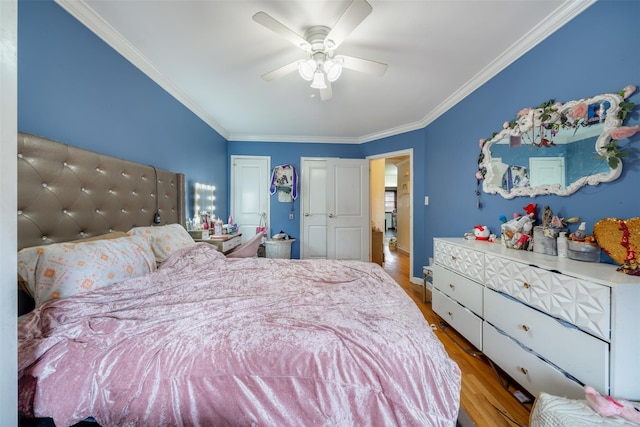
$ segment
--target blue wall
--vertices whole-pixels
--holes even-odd
[[[547,196],[506,200],[498,195],[481,194],[481,208],[477,207],[475,194],[476,182],[474,174],[477,169],[478,141],[501,129],[502,123],[513,118],[520,109],[539,105],[550,99],[563,102],[609,92],[617,92],[630,83],[640,87],[640,27],[637,20],[640,15],[640,2],[620,1],[599,1],[436,120],[425,129],[426,150],[424,159],[426,169],[425,194],[430,195],[432,203],[427,207],[416,204],[416,217],[423,216],[426,225],[424,237],[429,241],[438,236],[460,236],[477,224],[484,224],[494,231],[499,229],[498,217],[503,214],[510,218],[514,212],[524,213],[523,207],[529,203],[536,203],[540,209],[548,204],[560,217],[581,216],[590,230],[597,220],[608,217],[628,218],[640,215],[640,200],[638,189],[640,182],[640,134],[620,143],[630,145],[631,156],[625,159],[622,175],[618,181],[583,188],[570,197]],[[627,123],[635,126],[640,123],[637,106]],[[433,253],[430,247],[425,253],[416,253],[418,263],[423,262]],[[629,100],[640,105],[640,95],[637,91]]]
[[[18,129],[87,149],[185,174],[189,200],[191,200],[194,181],[215,185],[219,212],[227,212],[227,196],[228,184],[226,140],[204,122],[51,0],[44,1],[18,0]],[[188,203],[188,213],[190,217],[192,203]]]
[[[621,142],[630,145],[622,176],[616,182],[583,188],[570,197],[547,196],[506,200],[497,195],[481,194],[481,208],[477,207],[475,172],[477,168],[478,141],[489,136],[524,107],[536,106],[552,98],[562,102],[620,90],[628,84],[640,85],[640,28],[637,19],[640,14],[640,1],[601,0],[559,30],[425,128],[360,145],[253,142],[228,142],[53,2],[18,0],[18,128],[85,148],[186,173],[188,182],[200,181],[216,185],[219,216],[225,217],[228,212],[229,155],[270,155],[272,167],[287,162],[299,167],[301,157],[361,157],[410,148],[414,149],[414,276],[421,277],[421,268],[432,254],[432,238],[442,236],[461,236],[477,224],[487,225],[494,231],[498,231],[500,215],[510,216],[532,201],[542,207],[549,205],[560,216],[581,216],[591,228],[597,220],[607,217],[629,218],[640,215],[640,134]],[[296,218],[288,220],[290,205],[279,203],[271,196],[272,231],[282,230],[296,237],[299,232],[299,200],[295,202]],[[637,107],[627,121],[630,126],[640,124]],[[640,104],[640,93],[635,93],[629,101]],[[430,206],[423,205],[424,195],[430,196]],[[297,257],[300,251],[295,244],[292,256]]]

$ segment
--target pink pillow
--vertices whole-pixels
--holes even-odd
[[[21,249],[18,253],[18,273],[24,279],[28,291],[34,299],[37,306],[51,299],[68,297],[146,274],[155,269],[155,260],[149,239],[141,236],[129,236],[116,239],[61,243]]]
[[[141,235],[151,237],[151,246],[158,264],[162,263],[169,255],[175,251],[196,243],[183,226],[179,224],[168,224],[170,225],[158,226],[136,227],[128,231],[128,235]]]

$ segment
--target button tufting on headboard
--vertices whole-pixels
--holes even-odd
[[[184,194],[185,186],[184,175],[158,169],[158,195],[156,195],[156,185],[152,166],[137,163],[89,151],[25,133],[18,133],[18,249],[26,247],[78,239],[118,231],[127,231],[135,226],[153,225],[157,202],[162,224],[175,223],[185,224]]]

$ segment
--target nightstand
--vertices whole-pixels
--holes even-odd
[[[197,242],[205,242],[211,244],[216,245],[218,251],[224,254],[229,252],[238,246],[242,243],[242,238],[241,240],[242,232],[237,234],[229,235],[212,235],[207,239],[193,239]]]

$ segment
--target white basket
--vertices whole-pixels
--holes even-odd
[[[291,259],[291,247],[295,239],[275,240],[270,239],[265,241],[265,245],[266,257],[270,258]]]

